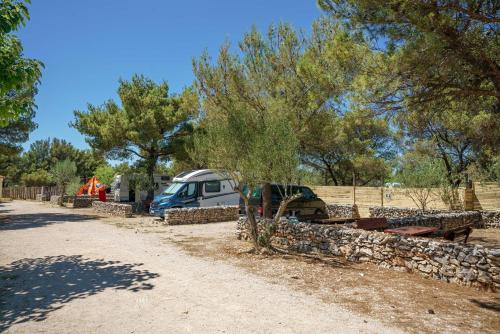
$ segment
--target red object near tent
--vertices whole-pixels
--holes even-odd
[[[106,186],[97,179],[95,175],[93,177],[89,179],[89,181],[80,188],[77,194],[77,196],[88,195],[92,196],[96,196],[99,195],[99,199],[102,201],[100,193],[104,193],[104,198],[105,196],[105,190]]]

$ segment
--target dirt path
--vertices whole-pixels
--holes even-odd
[[[15,333],[170,333],[178,332],[209,333],[223,332],[288,333],[334,332],[351,333],[388,333],[400,331],[371,318],[355,314],[334,303],[325,303],[318,298],[279,284],[274,284],[241,268],[214,259],[191,256],[171,242],[166,242],[164,234],[116,227],[118,220],[100,219],[87,210],[75,210],[55,208],[33,202],[15,201],[0,204],[0,331]],[[174,233],[171,229],[161,227],[160,231]]]

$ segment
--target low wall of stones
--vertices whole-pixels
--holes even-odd
[[[358,218],[359,214],[357,205],[341,204],[327,204],[326,207],[328,212],[327,212],[330,218]]]
[[[471,286],[495,289],[500,288],[500,249],[487,249],[480,245],[464,244],[424,238],[408,237],[336,226],[332,225],[321,225],[301,223],[293,223],[282,219],[277,228],[275,244],[292,252],[305,253],[315,253],[333,256],[341,256],[352,262],[372,262],[383,267],[401,271],[414,272],[429,278]],[[239,238],[248,238],[248,224],[246,218],[239,218],[237,232]]]
[[[53,205],[60,205],[61,195],[51,195],[50,198],[49,203]],[[62,200],[62,203],[66,203],[68,201],[68,197],[69,196],[65,195]]]
[[[495,210],[497,211],[480,211],[482,216],[483,224],[485,228],[495,228],[500,229],[500,210]]]
[[[409,217],[399,218],[391,218],[387,221],[390,227],[393,228],[407,226],[423,226],[438,227],[439,229],[444,231],[461,227],[467,225],[471,225],[477,228],[482,227],[483,225],[481,213],[474,211],[465,211],[461,212],[454,212],[431,214],[421,215],[417,215]]]
[[[377,218],[398,218],[411,217],[421,215],[429,215],[442,213],[449,212],[449,210],[426,210],[425,212],[419,209],[411,208],[407,208],[380,206],[373,206],[369,207],[370,217]]]
[[[132,204],[125,203],[105,202],[97,201],[93,201],[91,205],[96,212],[112,216],[127,217],[132,217],[133,209]]]
[[[239,206],[216,206],[214,207],[192,208],[178,208],[166,210],[164,220],[166,224],[170,225],[193,224],[200,224],[216,222],[234,221],[238,219],[239,215]]]
[[[92,206],[92,202],[97,200],[99,199],[95,197],[93,198],[89,196],[68,196],[66,202],[64,203],[69,204],[74,208],[87,208]]]
[[[375,206],[369,208],[370,213],[370,217],[386,217],[395,226],[419,225],[424,226],[440,226],[441,223],[451,226],[459,226],[462,217],[465,224],[473,222],[475,228],[500,228],[500,210],[453,211],[447,210],[428,210],[424,212],[418,209],[410,208],[387,207]],[[477,218],[480,214],[481,219]],[[451,222],[455,219],[455,223]]]

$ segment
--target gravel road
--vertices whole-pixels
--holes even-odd
[[[374,319],[354,314],[335,304],[327,304],[314,297],[288,287],[270,283],[237,267],[217,261],[191,256],[163,238],[161,233],[141,233],[134,229],[120,228],[92,214],[92,211],[51,207],[45,204],[26,201],[0,202],[0,330],[9,333],[216,333],[396,333],[401,331],[395,328],[389,328]]]

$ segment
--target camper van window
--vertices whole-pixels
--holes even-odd
[[[190,197],[195,196],[196,192],[196,188],[197,184],[195,183],[189,183],[187,187],[187,197]]]
[[[221,188],[221,186],[220,181],[206,181],[205,184],[205,192],[208,193],[216,192],[220,192]]]
[[[176,193],[184,184],[185,183],[181,183],[173,182],[169,187],[164,190],[163,194],[168,195],[172,195]]]

